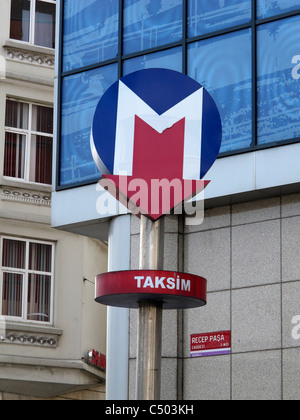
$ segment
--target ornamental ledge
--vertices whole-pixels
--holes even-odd
[[[2,317],[0,317],[0,344],[11,344],[24,345],[44,347],[56,348],[58,346],[59,338],[63,333],[62,330],[53,327],[29,325],[15,324],[8,322]]]
[[[33,51],[27,51],[22,48],[8,46],[4,46],[6,53],[6,59],[13,61],[23,62],[27,64],[31,64],[45,67],[50,68],[54,68],[55,64],[54,56],[50,55],[41,53],[37,53]]]
[[[58,338],[57,336],[53,336],[49,337],[36,335],[17,334],[13,332],[7,332],[7,334],[0,335],[0,346],[3,342],[3,344],[18,344],[35,346],[44,347],[56,348],[58,344]]]
[[[28,190],[29,191],[15,189],[8,187],[2,187],[0,190],[0,199],[4,201],[8,201],[21,202],[27,204],[31,204],[48,207],[51,207],[51,193],[40,193]]]

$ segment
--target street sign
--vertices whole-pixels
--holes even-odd
[[[206,296],[207,284],[206,279],[199,276],[170,271],[154,270],[134,270],[126,271],[112,272],[101,274],[96,277],[96,302],[112,306],[131,308],[138,308],[140,302],[144,300],[149,300],[162,303],[164,309],[183,309],[199,307],[206,304]]]
[[[222,331],[220,332],[216,332],[197,334],[191,334],[191,357],[214,356],[218,355],[231,354],[231,331]]]
[[[221,119],[215,103],[204,87],[194,80],[178,72],[164,69],[148,69],[129,74],[111,86],[100,100],[95,113],[91,133],[91,148],[94,159],[103,176],[99,183],[137,215],[143,214],[154,221],[204,189],[209,181],[202,181],[202,179],[217,158],[221,143]]]
[[[170,213],[173,209],[203,190],[209,182],[202,179],[215,161],[218,155],[221,143],[222,132],[220,115],[212,98],[198,82],[180,73],[164,69],[147,69],[130,74],[113,84],[101,98],[95,112],[91,133],[91,148],[94,160],[102,174],[100,184],[111,194],[134,214],[141,216],[141,231],[140,270],[103,273],[96,277],[96,302],[106,305],[129,308],[139,308],[139,332],[137,366],[137,399],[160,399],[162,309],[185,309],[206,305],[207,282],[204,278],[190,274],[160,270],[163,252],[159,252],[162,241],[159,217]]]

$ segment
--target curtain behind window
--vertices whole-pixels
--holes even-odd
[[[3,283],[2,292],[2,316],[25,317],[25,309],[27,309],[27,319],[35,321],[50,322],[52,277],[51,279],[52,263],[52,246],[47,244],[16,240],[12,239],[3,239],[2,258]],[[27,308],[23,308],[23,301],[27,284]]]

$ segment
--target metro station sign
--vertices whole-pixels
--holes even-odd
[[[148,69],[129,74],[111,86],[100,100],[95,113],[91,133],[91,148],[94,159],[102,175],[99,183],[136,215],[143,214],[153,220],[171,212],[174,208],[203,190],[209,182],[201,180],[217,158],[221,143],[221,119],[217,108],[211,96],[198,82],[178,72],[164,69]]]
[[[164,69],[148,69],[132,73],[113,84],[101,98],[95,112],[91,133],[91,148],[94,160],[103,176],[99,182],[105,189],[137,216],[142,214],[154,221],[171,211],[204,189],[209,182],[202,179],[216,160],[220,149],[222,133],[220,116],[215,103],[204,87],[194,80],[181,73]],[[96,301],[104,305],[131,308],[138,308],[141,301],[149,300],[158,302],[166,309],[182,309],[198,307],[206,304],[207,283],[205,279],[196,275],[173,272],[145,270],[104,273],[96,277]]]
[[[111,306],[130,308],[138,308],[138,303],[144,300],[148,300],[151,295],[151,301],[161,302],[164,309],[184,309],[202,306],[206,304],[207,290],[207,280],[199,276],[170,271],[154,270],[130,270],[124,271],[112,272],[101,274],[96,277],[96,302]]]

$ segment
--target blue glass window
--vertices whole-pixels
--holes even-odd
[[[108,66],[70,76],[64,78],[62,88],[62,107],[61,130],[61,150],[60,185],[66,185],[94,179],[100,176],[93,159],[90,148],[90,135],[94,113],[97,105],[101,97],[105,92],[117,79],[117,64]]]
[[[118,53],[118,1],[88,0],[65,0],[64,5],[63,48],[63,70],[66,71],[82,67],[116,57]]]
[[[298,9],[300,9],[300,5],[299,0],[257,0],[257,18],[265,18],[291,11]]]
[[[188,54],[188,72],[189,76],[195,79],[206,88],[216,102],[222,119],[223,133],[221,152],[229,151],[251,146],[252,136],[252,94],[251,71],[251,32],[247,29],[194,43],[189,45]]]
[[[123,32],[124,40],[124,54],[127,54],[151,48],[178,41],[182,38],[182,0],[174,0],[170,1],[158,0],[124,0],[124,28]]]
[[[300,137],[300,30],[300,15],[290,18],[261,25],[258,30],[258,143],[260,144],[290,139]]]
[[[188,36],[191,37],[217,31],[222,29],[249,22],[251,18],[251,0],[188,0]]]
[[[124,76],[132,72],[144,69],[151,68],[164,68],[181,72],[182,70],[182,51],[180,47],[175,48],[154,53],[129,59],[124,61],[123,70]]]
[[[300,0],[89,0],[62,0],[64,13],[62,25],[62,74],[58,74],[59,79],[61,104],[60,185],[65,187],[95,180],[100,176],[93,161],[90,150],[90,131],[95,108],[101,96],[120,74],[125,75],[138,70],[158,67],[183,72],[187,67],[188,75],[205,86],[216,102],[222,118],[223,134],[221,152],[238,152],[243,149],[255,150],[257,146],[292,141],[300,137]],[[253,80],[254,70],[252,59],[257,61],[257,79]],[[253,95],[257,88],[257,103],[252,105]],[[257,120],[253,121],[253,106],[257,111]],[[251,45],[255,29],[257,43]],[[187,40],[182,38],[187,23]],[[123,14],[118,13],[122,4]],[[118,33],[122,24],[123,34]],[[256,133],[251,132],[253,127],[257,128]],[[187,17],[183,9],[187,6]],[[122,49],[122,57],[117,56]],[[118,44],[121,39],[123,45]]]

